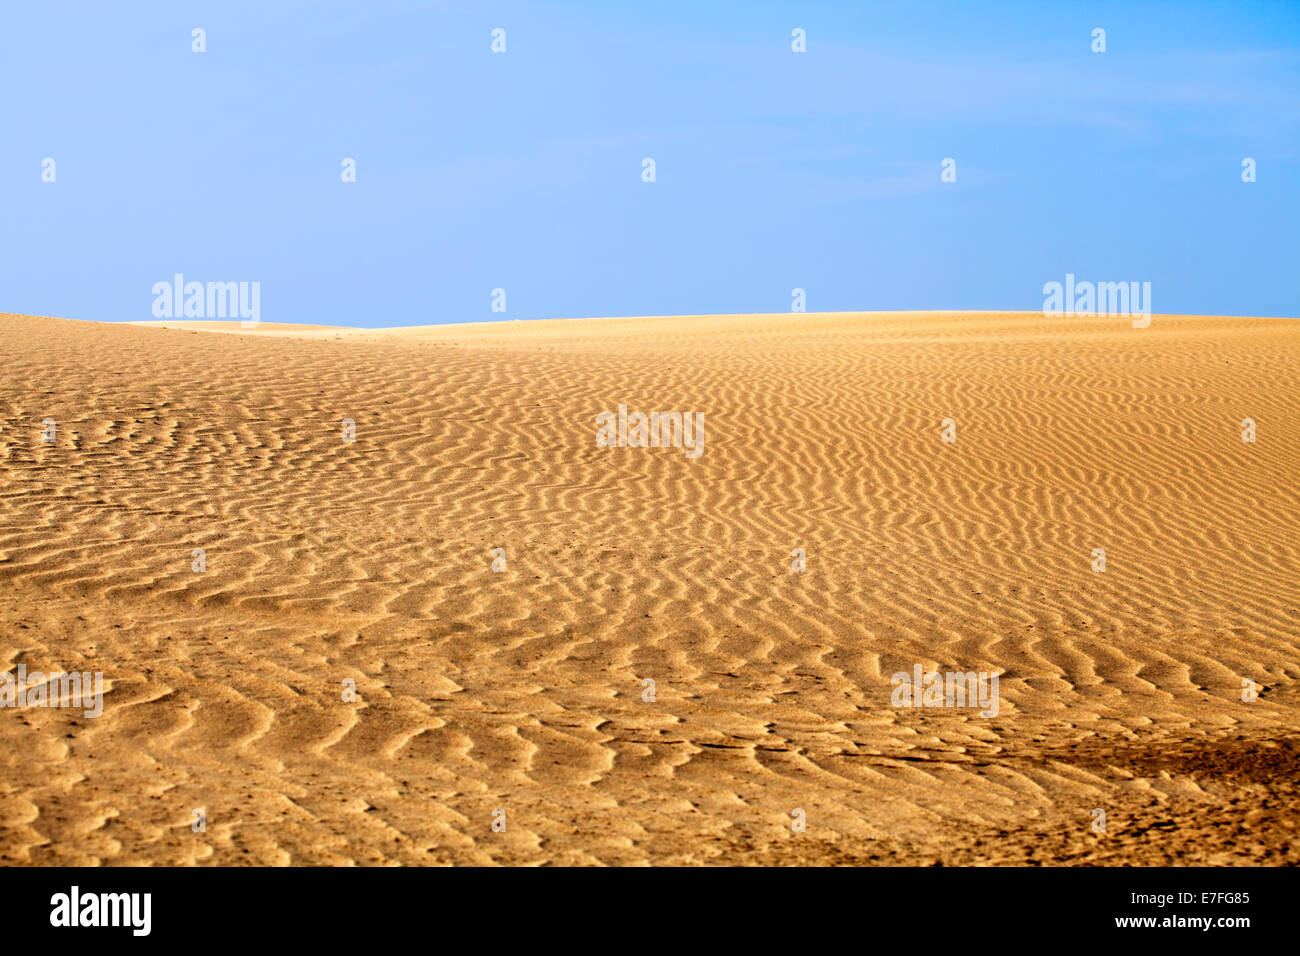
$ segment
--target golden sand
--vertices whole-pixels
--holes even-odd
[[[103,716],[62,707],[0,709],[0,862],[49,864],[1220,863],[1299,863],[1300,636],[1300,324],[1282,319],[1159,316],[1138,331],[1127,320],[1006,313],[870,313],[552,321],[374,331],[277,326],[212,335],[175,321],[147,327],[0,315],[0,671],[103,671]],[[892,706],[890,675],[915,668],[999,673],[1000,712]],[[618,408],[704,413],[704,450],[597,447],[595,416]]]

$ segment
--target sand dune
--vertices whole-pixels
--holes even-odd
[[[65,708],[0,709],[0,862],[34,864],[1300,863],[1300,491],[1300,324],[1278,319],[1156,316],[1147,330],[1117,319],[990,313],[871,313],[550,321],[372,331],[271,327],[230,333],[0,315],[0,624],[0,669],[103,671],[103,716]],[[675,448],[598,448],[595,417],[618,408],[704,413],[703,454],[692,460]],[[893,706],[890,675],[915,668],[999,673],[999,712]],[[1241,441],[1244,418],[1257,422],[1258,441]],[[1093,810],[1106,810],[1106,833],[1092,832]],[[1243,679],[1258,683],[1258,700],[1242,701]],[[793,549],[806,551],[806,572],[791,571]],[[957,441],[941,441],[942,420],[953,419]]]

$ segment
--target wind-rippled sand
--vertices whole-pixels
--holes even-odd
[[[103,671],[103,716],[67,709],[0,709],[0,862],[12,864],[859,863],[1270,864],[1299,862],[1300,676],[1300,327],[1293,320],[1158,316],[1143,330],[1125,320],[986,313],[875,313],[560,321],[367,332],[266,326],[233,334],[0,315],[0,669]],[[1000,673],[1000,712],[892,707],[890,675],[915,667]],[[596,414],[628,408],[704,413],[704,451],[596,447]],[[806,573],[790,571],[794,548],[807,551]],[[793,809],[806,811],[807,833],[791,832]],[[206,572],[191,571],[193,548],[206,549]],[[492,548],[505,548],[507,570],[492,572]],[[56,442],[41,442],[43,419],[56,419]],[[1243,419],[1256,420],[1258,441],[1242,442]],[[356,442],[342,441],[341,419],[356,421]],[[943,419],[954,419],[957,442],[941,442]],[[1242,701],[1243,679],[1257,682],[1258,700]]]

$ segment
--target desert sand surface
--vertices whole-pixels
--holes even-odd
[[[1159,316],[1139,330],[1126,319],[1011,313],[844,313],[521,322],[379,331],[173,328],[0,315],[0,671],[103,671],[103,716],[66,708],[0,708],[0,864],[1293,864],[1300,861],[1300,387],[1300,324],[1287,319]],[[1001,674],[999,712],[893,706],[890,675],[916,667]],[[678,448],[597,447],[596,416],[618,408],[704,413],[704,452],[692,460]]]

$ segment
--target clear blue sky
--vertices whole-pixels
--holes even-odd
[[[181,271],[189,281],[260,281],[262,320],[376,326],[548,317],[789,311],[793,287],[806,289],[808,310],[1041,309],[1045,281],[1151,281],[1154,311],[1300,316],[1300,3],[739,3],[239,2],[224,2],[7,3],[0,7],[0,310],[99,320],[150,320],[153,284]],[[791,53],[791,29],[807,31],[807,53]],[[206,29],[207,53],[191,53],[192,28]],[[1257,183],[1241,182],[1242,158],[1257,160]],[[940,182],[940,162],[956,159],[957,183]],[[357,183],[340,181],[343,158],[356,158]],[[507,313],[489,310],[495,287],[507,289]],[[506,29],[506,54],[489,50],[494,27]],[[641,182],[642,158],[656,159],[656,183]],[[1106,53],[1091,52],[1093,27],[1106,29]],[[41,161],[56,160],[56,183],[41,183]]]

